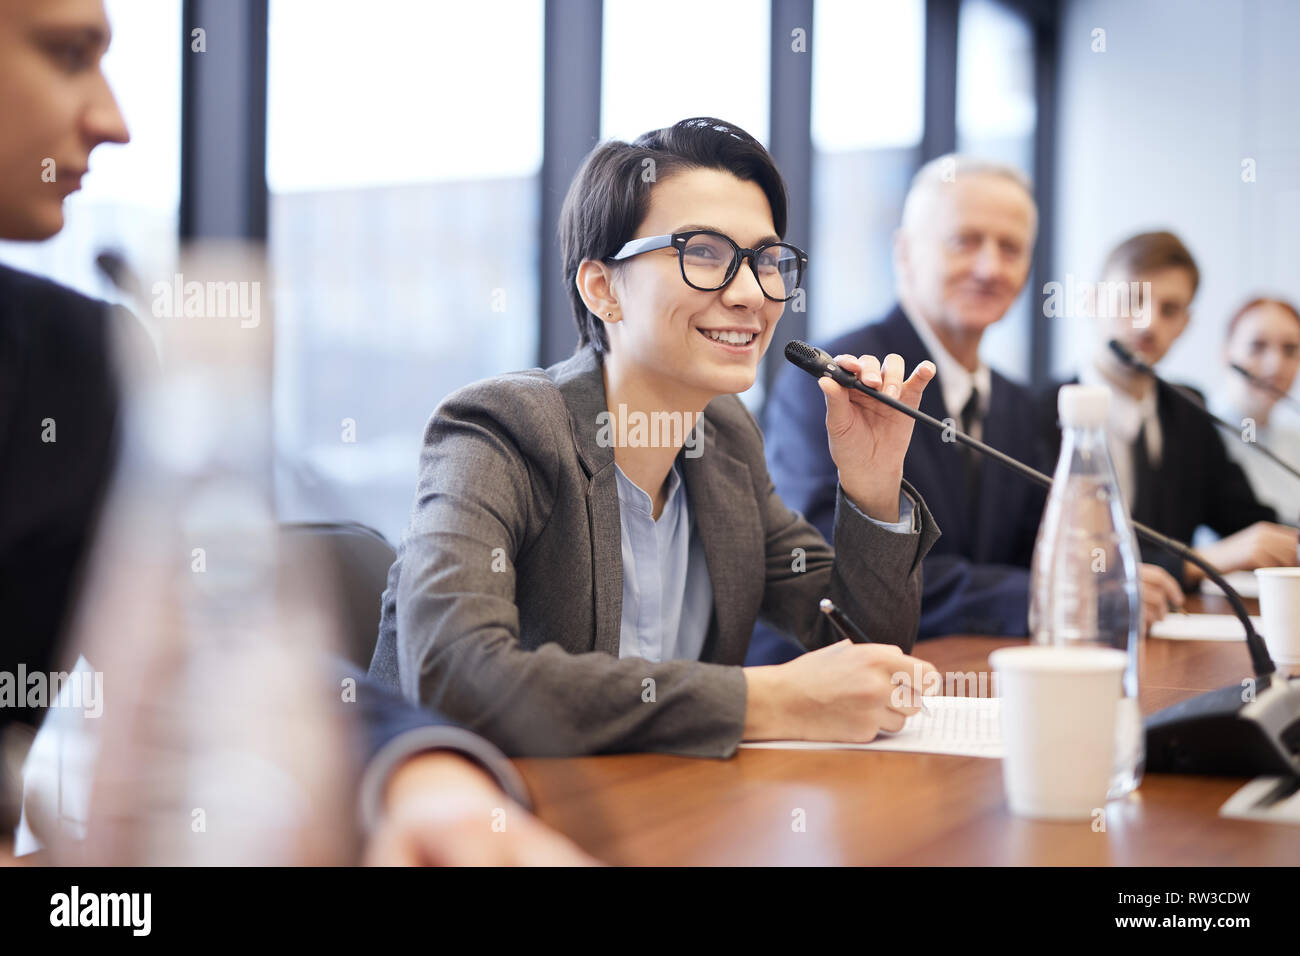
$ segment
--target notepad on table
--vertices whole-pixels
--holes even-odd
[[[910,716],[901,731],[892,734],[883,733],[869,743],[791,740],[742,742],[740,747],[768,749],[832,749],[898,751],[996,758],[1003,757],[1004,751],[1000,725],[1000,698],[991,698],[938,696],[925,698],[926,713]]]
[[[1227,584],[1231,587],[1243,598],[1259,598],[1259,581],[1253,571],[1235,571],[1224,575]],[[1204,578],[1201,583],[1200,589],[1203,594],[1220,595],[1224,593],[1210,578]]]
[[[1219,815],[1225,817],[1300,825],[1300,792],[1294,778],[1286,778],[1265,776],[1256,778],[1237,790],[1219,810]]]
[[[1245,632],[1240,622],[1234,615],[1220,614],[1171,614],[1152,625],[1148,635],[1154,638],[1178,640],[1245,641]],[[1258,631],[1262,626],[1261,618],[1253,615],[1250,619],[1253,627]]]

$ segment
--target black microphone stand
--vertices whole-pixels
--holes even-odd
[[[1116,340],[1112,339],[1108,343],[1108,348],[1128,367],[1168,387],[1171,391],[1213,423],[1236,436],[1240,435],[1238,427],[1212,413],[1193,395],[1183,387],[1167,381],[1156,372],[1151,366],[1140,359]],[[1300,480],[1300,471],[1277,455],[1265,445],[1252,441],[1247,444],[1266,456],[1294,477]]]
[[[1247,776],[1263,773],[1300,774],[1300,688],[1292,688],[1287,681],[1272,678],[1276,668],[1261,637],[1256,633],[1241,597],[1214,566],[1187,546],[1134,520],[1134,530],[1146,540],[1197,566],[1222,590],[1243,628],[1257,681],[1250,694],[1242,685],[1232,685],[1197,696],[1147,717],[1147,769],[1156,772],[1215,773]],[[787,360],[817,378],[827,376],[842,386],[858,390],[917,421],[942,432],[1022,476],[1050,490],[1052,478],[951,426],[864,384],[855,375],[839,366],[827,352],[795,339],[784,347]]]
[[[1300,409],[1300,401],[1289,393],[1275,386],[1271,382],[1256,375],[1237,363],[1230,363],[1229,367],[1257,387],[1268,392],[1273,395],[1279,400],[1284,402],[1296,409]]]

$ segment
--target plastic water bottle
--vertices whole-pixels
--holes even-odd
[[[1144,735],[1138,700],[1138,675],[1141,602],[1138,548],[1127,506],[1122,498],[1105,437],[1110,395],[1105,387],[1072,385],[1060,388],[1057,404],[1062,428],[1061,452],[1035,546],[1031,571],[1030,632],[1035,643],[1063,646],[1099,645],[1125,651],[1128,656],[1116,725],[1116,753],[1108,799],[1119,798],[1133,791],[1141,780],[1145,759]]]

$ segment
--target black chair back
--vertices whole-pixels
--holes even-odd
[[[396,557],[394,550],[380,532],[359,523],[308,523],[283,523],[283,542],[291,561],[296,554],[324,562],[334,572],[344,646],[338,650],[350,661],[363,669],[368,669],[376,645],[381,612],[381,598],[386,586],[387,574]]]

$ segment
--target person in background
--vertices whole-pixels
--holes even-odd
[[[1038,216],[1029,179],[1011,166],[951,154],[933,160],[918,171],[907,194],[893,249],[898,304],[883,318],[825,344],[827,352],[896,352],[911,362],[930,360],[938,366],[937,385],[925,392],[920,409],[1043,471],[1051,472],[1052,461],[1037,431],[1024,423],[1034,397],[1026,387],[992,370],[979,351],[985,332],[1004,317],[1028,281]],[[944,533],[925,559],[920,636],[971,633],[1022,636],[1028,632],[1029,568],[1046,495],[1037,486],[926,428],[912,438],[903,473],[930,505]],[[767,406],[767,455],[779,493],[823,530],[833,517],[834,470],[823,438],[818,438],[819,400],[806,375],[791,367],[780,372]],[[1176,583],[1158,567],[1143,568],[1144,598],[1150,602],[1149,618],[1164,614],[1167,596],[1178,595]],[[750,663],[785,659],[799,652],[770,630],[756,632]]]
[[[0,266],[0,606],[3,610],[0,672],[54,670],[117,453],[121,386],[114,359],[113,341],[123,338],[131,349],[153,349],[134,316],[35,276]],[[492,832],[493,809],[528,803],[521,780],[499,750],[448,721],[365,682],[359,685],[356,709],[347,711],[362,742],[361,806],[367,811],[367,860],[376,863],[586,863],[591,859],[520,809],[511,833]],[[0,112],[5,124],[0,143],[0,238],[40,242],[64,228],[63,200],[78,189],[93,151],[103,143],[126,143],[130,135],[100,65],[111,35],[102,0],[0,0]],[[0,705],[0,733],[11,722],[39,723],[42,711]],[[12,794],[14,782],[0,780]]]
[[[1257,498],[1242,468],[1232,459],[1215,425],[1169,387],[1129,367],[1107,346],[1115,339],[1148,365],[1157,366],[1189,325],[1191,305],[1199,283],[1199,269],[1182,240],[1168,231],[1132,235],[1106,256],[1093,319],[1095,336],[1093,355],[1079,368],[1079,382],[1107,386],[1112,396],[1107,433],[1120,487],[1134,519],[1184,543],[1190,543],[1198,527],[1205,525],[1221,538],[1197,550],[1222,572],[1297,564],[1297,530],[1276,523],[1276,511]],[[1194,566],[1141,541],[1143,560],[1163,565],[1187,590],[1198,585],[1204,574]],[[1055,422],[1056,391],[1055,387],[1043,395],[1039,421],[1046,440],[1059,447],[1060,434]]]
[[[1242,426],[1241,441],[1227,440],[1228,451],[1243,469],[1259,500],[1272,507],[1288,524],[1300,520],[1300,481],[1266,456],[1246,446],[1251,440],[1267,447],[1288,464],[1300,469],[1300,419],[1294,415],[1295,402],[1282,398],[1290,392],[1300,368],[1300,313],[1293,304],[1278,298],[1259,297],[1246,302],[1234,314],[1228,324],[1223,354],[1226,371],[1220,386],[1211,396],[1210,407],[1219,417]],[[1266,384],[1256,384],[1232,368],[1235,364]],[[1286,411],[1292,411],[1289,422]]]

